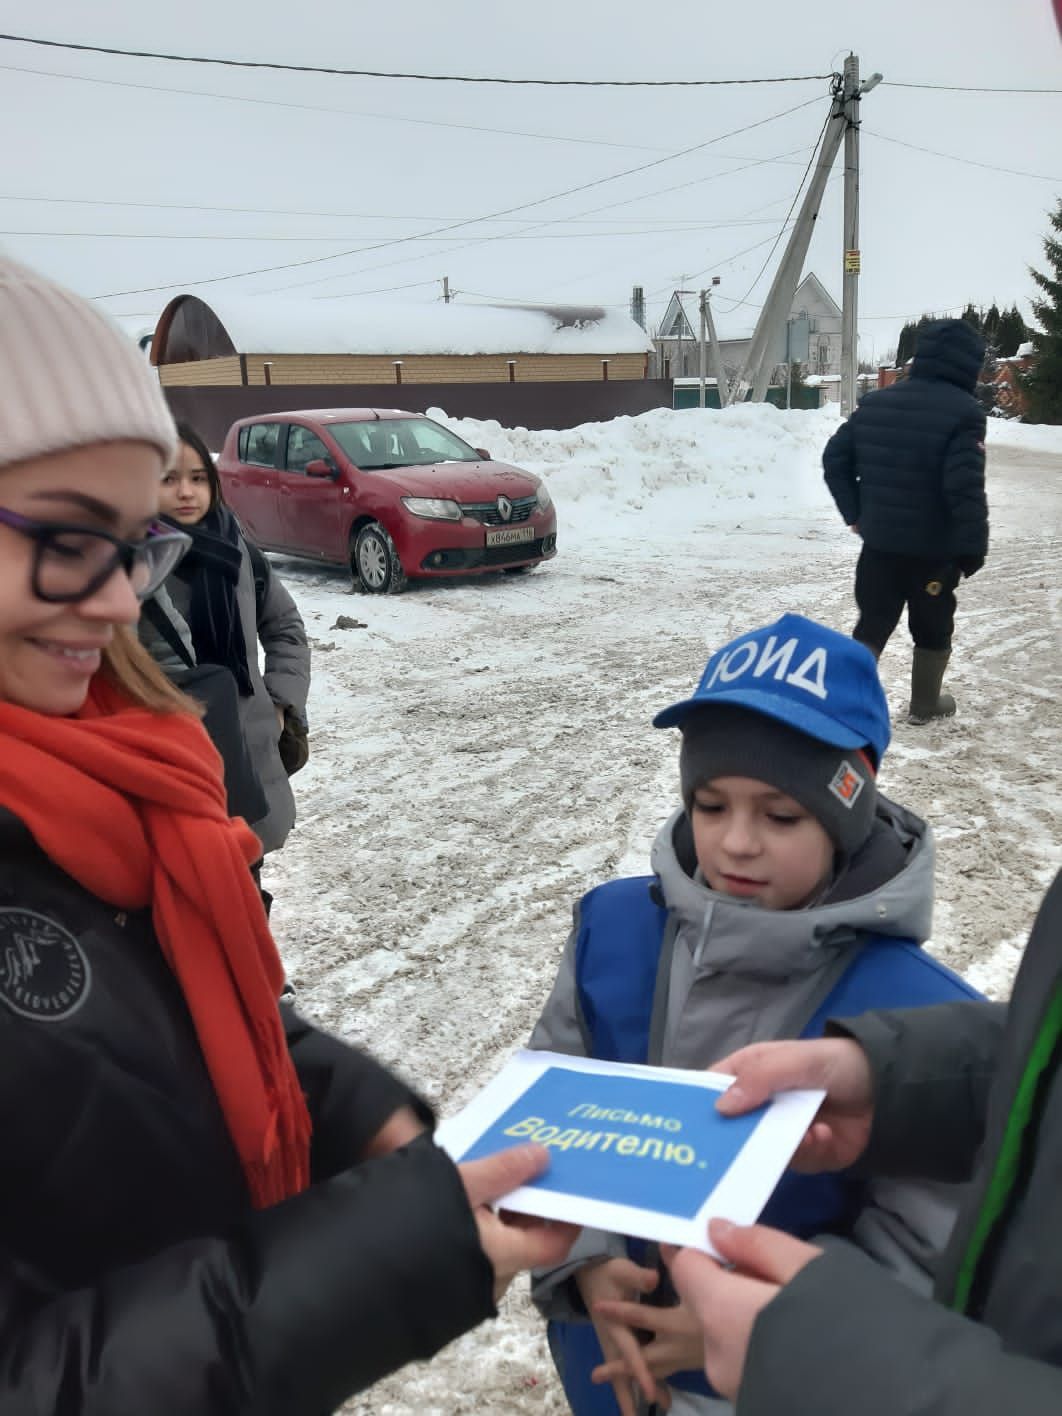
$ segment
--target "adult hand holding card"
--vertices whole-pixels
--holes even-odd
[[[743,1225],[754,1221],[770,1196],[822,1100],[822,1091],[792,1091],[745,1115],[729,1118],[716,1111],[715,1102],[733,1079],[719,1074],[604,1062],[545,1052],[519,1051],[467,1108],[439,1127],[438,1140],[456,1161],[474,1160],[527,1140],[548,1147],[552,1162],[548,1172],[503,1197],[506,1209],[713,1252],[707,1237],[707,1221],[718,1216]]]

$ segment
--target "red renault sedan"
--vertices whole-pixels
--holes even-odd
[[[538,476],[493,460],[426,416],[397,410],[349,408],[284,412],[241,419],[230,428],[218,464],[225,495],[251,537],[263,548],[350,566],[356,585],[371,593],[398,593],[409,579],[528,569],[556,554],[556,518],[549,492]]]

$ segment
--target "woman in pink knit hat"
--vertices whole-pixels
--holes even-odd
[[[25,268],[0,258],[0,1079],[5,1161],[0,1169],[0,1411],[29,1416],[66,1412],[87,1416],[323,1416],[356,1390],[412,1358],[424,1358],[485,1317],[516,1270],[561,1258],[573,1237],[565,1227],[509,1227],[487,1205],[542,1169],[545,1154],[530,1147],[458,1169],[431,1141],[429,1109],[386,1070],[277,1005],[283,972],[249,868],[261,849],[250,828],[228,816],[218,758],[190,701],[174,690],[134,638],[140,604],[175,566],[187,538],[156,523],[160,480],[175,452],[175,431],[155,376],[137,349],[84,300]]]

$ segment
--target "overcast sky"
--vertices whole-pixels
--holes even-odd
[[[722,277],[715,299],[722,334],[751,329],[773,272],[769,257],[828,110],[825,80],[707,88],[533,88],[277,73],[80,53],[0,41],[0,246],[149,325],[170,297],[184,289],[330,298],[384,290],[399,300],[436,300],[445,274],[461,300],[492,297],[627,305],[633,284],[646,287],[650,317],[660,318],[670,289]],[[893,0],[889,3],[689,0],[538,0],[523,6],[479,0],[300,0],[95,0],[0,1],[0,30],[41,38],[188,54],[370,69],[557,79],[736,79],[829,74],[854,49],[866,76],[879,69],[887,80],[863,100],[860,352],[875,359],[893,345],[903,319],[994,300],[1028,309],[1030,264],[1042,264],[1046,215],[1062,192],[1062,94],[951,92],[902,87],[903,83],[1062,89],[1062,51],[1049,0]],[[839,300],[842,244],[840,163],[807,262]]]

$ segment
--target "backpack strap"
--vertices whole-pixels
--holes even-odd
[[[256,622],[261,620],[265,601],[272,572],[269,563],[260,548],[243,533],[241,527],[241,531],[251,567],[255,593],[256,613]]]
[[[192,669],[197,667],[195,659],[191,656],[185,643],[177,629],[153,596],[142,603],[141,612],[166,642],[169,647],[187,668]]]

